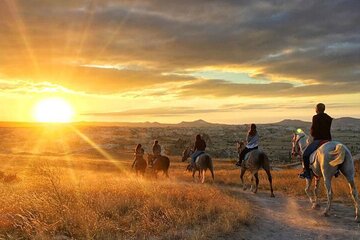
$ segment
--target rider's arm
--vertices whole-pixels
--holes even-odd
[[[315,137],[317,134],[319,126],[318,127],[318,122],[316,118],[316,114],[314,117],[313,115],[311,130],[310,128],[310,133],[312,137]]]

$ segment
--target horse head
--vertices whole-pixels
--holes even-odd
[[[291,142],[292,144],[292,149],[291,154],[293,158],[297,156],[302,156],[303,149],[306,144],[307,146],[308,142],[308,138],[306,134],[300,129],[298,129],[293,135]],[[301,146],[300,141],[304,142],[301,144],[304,145],[304,146]],[[302,141],[305,140],[305,142]]]
[[[237,146],[237,152],[240,153],[245,147],[246,146],[244,141],[236,141],[237,145],[236,148]]]
[[[182,162],[185,162],[190,156],[192,153],[192,149],[191,151],[190,147],[188,147],[183,151],[182,156]]]

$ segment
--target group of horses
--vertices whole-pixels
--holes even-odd
[[[156,179],[157,178],[157,174],[162,171],[164,175],[168,178],[169,176],[168,172],[170,165],[170,159],[166,156],[161,155],[156,157],[152,154],[148,154],[148,161],[141,157],[137,159],[136,159],[135,163],[133,167],[135,170],[137,175],[139,174],[144,175],[145,171],[148,166],[148,164],[151,169]]]
[[[306,184],[305,191],[314,209],[319,208],[318,191],[319,193],[319,184],[322,176],[324,179],[324,183],[327,195],[327,205],[324,211],[324,215],[328,216],[330,211],[333,194],[331,183],[333,177],[338,170],[343,174],[348,182],[355,209],[355,220],[360,223],[359,212],[359,204],[358,193],[354,179],[355,174],[354,161],[348,148],[342,143],[335,141],[329,141],[320,146],[310,157],[312,173],[310,179],[306,179]],[[246,171],[250,171],[252,176],[251,181],[251,191],[257,193],[259,182],[258,172],[261,168],[266,172],[270,186],[270,196],[275,197],[273,191],[270,161],[267,155],[261,149],[257,149],[252,151],[245,156],[245,161],[243,161],[240,170],[240,178],[244,191],[246,188],[243,177]],[[214,182],[214,168],[212,159],[209,154],[205,153],[196,158],[195,164],[191,169],[193,179],[198,170],[200,182],[205,183],[205,174],[208,169]],[[302,131],[294,133],[292,140],[292,156],[301,156],[310,142],[310,137]],[[154,162],[154,156],[148,153],[148,162],[157,177],[157,172],[162,171],[168,178],[168,170],[170,165],[170,161],[168,157],[164,156],[158,157]],[[184,162],[191,156],[193,152],[190,148],[186,148],[183,152],[182,157],[182,162]],[[146,165],[146,160],[144,169],[144,163],[134,167],[138,171],[145,171]],[[239,142],[238,152],[242,151],[245,147],[245,142]],[[313,178],[315,181],[315,186],[312,194],[310,190]],[[255,185],[253,184],[255,178]]]

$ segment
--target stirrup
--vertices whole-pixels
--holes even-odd
[[[299,176],[299,178],[306,179],[311,179],[311,174],[309,170],[305,170],[305,171],[301,173],[297,176]]]

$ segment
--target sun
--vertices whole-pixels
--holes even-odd
[[[72,121],[74,115],[74,111],[71,105],[65,100],[61,98],[48,98],[50,99],[45,99],[38,102],[35,107],[34,110],[34,118],[35,118],[37,122],[62,123],[67,123]]]

